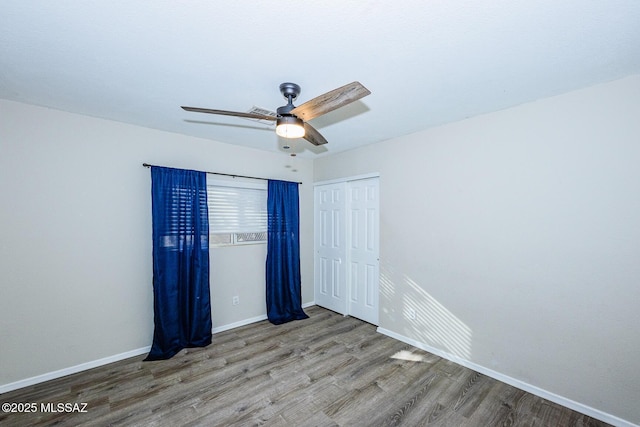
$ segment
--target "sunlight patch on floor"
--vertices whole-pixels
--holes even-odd
[[[426,358],[422,355],[416,354],[406,350],[401,350],[393,355],[391,358],[400,360],[418,362],[425,362]]]

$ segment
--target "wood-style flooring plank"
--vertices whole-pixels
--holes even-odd
[[[87,402],[87,413],[37,412],[28,414],[0,413],[0,426],[149,426],[166,427],[189,426],[270,426],[274,427],[339,426],[449,426],[462,427],[485,426],[549,426],[602,427],[606,424],[503,383],[378,333],[373,325],[317,307],[305,309],[311,318],[276,326],[264,321],[216,334],[211,345],[206,348],[185,349],[168,361],[143,362],[143,355],[0,395],[0,402],[69,403]]]

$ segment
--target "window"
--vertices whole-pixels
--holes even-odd
[[[267,239],[267,184],[261,184],[208,180],[207,192],[208,198],[210,244],[215,246],[260,243],[265,243]]]

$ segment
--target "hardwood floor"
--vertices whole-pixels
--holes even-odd
[[[36,413],[0,413],[0,426],[184,426],[456,426],[603,426],[607,424],[548,401],[378,333],[373,325],[314,306],[305,310],[311,318],[276,326],[265,321],[217,334],[208,348],[184,350],[169,361],[143,362],[141,356],[0,395],[0,402],[36,403]],[[41,409],[57,409],[56,403],[69,403],[74,410],[73,403],[86,403],[86,413],[46,412]]]

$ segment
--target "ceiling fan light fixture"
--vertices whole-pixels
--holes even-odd
[[[284,138],[299,138],[304,137],[305,133],[304,125],[302,120],[292,115],[279,116],[277,120],[276,130],[276,134]]]

